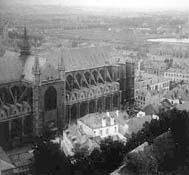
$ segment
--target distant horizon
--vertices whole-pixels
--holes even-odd
[[[117,10],[125,10],[139,12],[145,12],[170,11],[184,11],[189,10],[189,1],[185,0],[179,0],[181,1],[175,0],[0,0],[0,3],[10,4],[14,4],[33,5],[43,5],[41,6],[48,5],[60,5],[63,7],[70,7],[91,8],[104,10],[108,10],[112,9]]]

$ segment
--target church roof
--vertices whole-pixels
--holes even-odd
[[[56,66],[60,62],[61,56],[64,58],[65,67],[67,72],[79,70],[83,70],[92,68],[105,66],[110,63],[109,56],[110,58],[110,51],[111,51],[109,47],[87,47],[85,48],[81,48],[61,49],[56,49],[49,52],[51,53],[45,53],[47,54],[43,56],[46,56],[49,62]]]
[[[22,62],[19,56],[19,53],[12,52],[10,51],[6,51],[4,55],[0,56],[0,83],[4,83],[12,81],[16,81],[20,79],[22,74]]]
[[[110,65],[115,64],[115,60],[113,60],[114,56],[112,55],[112,51],[110,47],[87,47],[85,48],[52,48],[47,51],[40,52],[38,56],[39,58],[39,66],[41,70],[41,80],[55,79],[58,78],[58,66],[60,63],[62,57],[63,57],[65,66],[65,71],[68,72],[96,68]],[[6,51],[4,55],[0,57],[0,83],[4,83],[14,81],[19,81],[23,74],[25,80],[32,81],[34,80],[33,72],[33,68],[35,61],[35,56],[31,55],[25,59],[25,63],[23,66],[23,60],[17,52]]]
[[[112,64],[113,64],[113,62],[111,58],[111,49],[108,47],[88,47],[86,48],[75,48],[69,49],[55,48],[45,52],[40,53],[39,56],[39,65],[41,69],[41,80],[45,80],[53,78],[58,78],[58,64],[60,64],[61,58],[62,57],[63,57],[65,66],[65,71],[68,72],[80,70],[84,70],[89,69],[106,66]],[[32,81],[33,80],[32,67],[33,67],[35,58],[31,56],[26,60],[26,61],[23,72],[25,76],[25,79]]]

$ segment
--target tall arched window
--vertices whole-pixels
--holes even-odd
[[[45,99],[44,97],[45,103],[45,111],[49,111],[55,109],[56,109],[57,105],[57,92],[55,88],[51,86],[51,87],[48,88],[45,93]]]

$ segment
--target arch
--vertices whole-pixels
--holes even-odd
[[[75,77],[77,80],[80,86],[82,85],[82,77],[81,73],[77,73],[75,76]]]
[[[44,97],[45,103],[45,111],[48,111],[56,109],[57,105],[57,92],[55,88],[51,86],[49,87],[48,88],[45,93],[45,99]]]
[[[111,108],[111,99],[108,95],[105,99],[105,110],[110,110]]]
[[[0,109],[0,119],[6,119],[7,117],[6,112],[2,109]]]
[[[14,100],[18,100],[20,96],[20,88],[19,87],[15,85],[15,86],[12,87],[11,90]]]
[[[100,72],[101,76],[105,82],[106,80],[106,73],[104,69],[102,69],[98,72]]]
[[[90,72],[85,72],[84,74],[85,78],[89,85],[90,83],[91,85],[91,77]]]
[[[99,98],[97,101],[97,110],[98,112],[102,112],[103,110],[103,98]]]
[[[94,99],[94,90],[92,89],[91,88],[88,94],[88,98],[92,99],[93,97]]]
[[[13,104],[13,99],[12,99],[10,94],[7,88],[3,87],[4,88],[0,88],[0,97],[1,99],[4,103]]]
[[[94,100],[91,100],[89,103],[89,113],[93,113],[96,112],[96,104]]]
[[[31,106],[32,103],[33,101],[33,91],[32,87],[29,87],[27,90],[26,102],[27,100]]]
[[[12,128],[11,131],[11,137],[12,139],[16,138],[20,138],[22,134],[22,125],[21,118],[16,119],[12,120],[12,121],[11,125],[12,123],[11,128]]]
[[[75,89],[79,89],[79,88],[76,82],[75,83],[75,79],[72,75],[68,75],[66,79],[67,83],[68,83],[70,88],[72,89],[70,90]]]
[[[71,94],[70,101],[72,102],[76,102],[77,98],[76,99],[76,94],[72,92]]]
[[[95,69],[92,73],[94,78],[97,83],[98,83],[98,71],[96,70]]]
[[[75,104],[74,103],[71,107],[71,112],[70,116],[71,114],[70,118],[71,116],[71,121],[76,120],[78,115],[77,105]]]
[[[86,96],[84,91],[80,91],[79,98],[80,101],[82,101],[86,99]]]
[[[80,117],[82,117],[88,113],[88,106],[87,102],[82,102],[80,105]]]

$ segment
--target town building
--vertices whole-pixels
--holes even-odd
[[[146,73],[153,74],[159,76],[163,76],[165,71],[166,71],[168,67],[167,63],[165,63],[164,59],[162,60],[158,60],[156,57],[158,56],[148,55],[149,58],[147,60],[142,62],[142,71],[143,69]]]
[[[106,114],[101,114],[97,113],[89,114],[79,119],[78,119],[77,123],[81,131],[82,132],[86,133],[91,136],[94,137],[98,137],[104,138],[110,136],[117,136],[118,134],[118,128],[119,128],[118,124],[115,120],[113,116],[112,117],[108,111]]]
[[[138,95],[136,95],[140,92],[138,91],[142,89],[147,89],[159,91],[163,89],[164,90],[168,91],[170,88],[170,80],[162,76],[159,76],[146,73],[142,72],[137,76],[135,78],[135,99],[136,99]]]
[[[172,81],[179,82],[183,81],[185,83],[189,83],[189,71],[187,69],[175,68],[171,68],[169,69],[164,73],[164,77],[167,78]]]
[[[180,86],[176,87],[170,91],[166,93],[163,97],[163,99],[167,99],[171,104],[183,104],[189,102],[189,85],[178,85]]]
[[[167,92],[167,90],[161,89],[162,90],[158,90],[154,89],[152,90],[148,88],[146,89],[142,89],[137,92],[135,100],[136,100],[136,105],[141,109],[142,109],[148,105],[150,105],[150,104],[155,106],[159,104],[162,100],[163,99],[163,95]]]
[[[102,140],[106,138],[110,137],[114,140],[119,140],[125,143],[127,142],[127,137],[129,137],[134,133],[136,133],[143,128],[143,124],[146,122],[151,122],[152,119],[154,115],[153,116],[149,115],[146,115],[145,112],[139,111],[135,117],[131,118],[128,116],[127,112],[117,110],[115,111],[103,113],[94,113],[88,114],[81,118],[77,120],[77,124],[73,124],[69,125],[68,129],[64,130],[63,133],[63,137],[59,139],[60,140],[56,142],[58,143],[60,142],[61,149],[65,152],[66,155],[74,155],[74,154],[77,150],[85,148],[84,149],[86,150],[90,153],[94,148],[98,148]]]
[[[41,135],[44,127],[52,123],[60,130],[67,127],[72,122],[90,113],[115,110],[120,108],[120,104],[123,104],[134,99],[134,63],[130,62],[124,63],[117,62],[116,56],[112,54],[113,49],[109,47],[92,47],[74,48],[70,49],[58,47],[49,49],[45,51],[31,51],[27,35],[27,30],[25,29],[20,53],[9,51],[7,50],[0,58],[0,145],[6,148],[11,148],[21,144],[31,142],[32,136]]]
[[[1,146],[0,149],[0,174],[3,175],[12,175],[14,174],[13,170],[15,167],[10,159],[6,153],[2,148]]]

